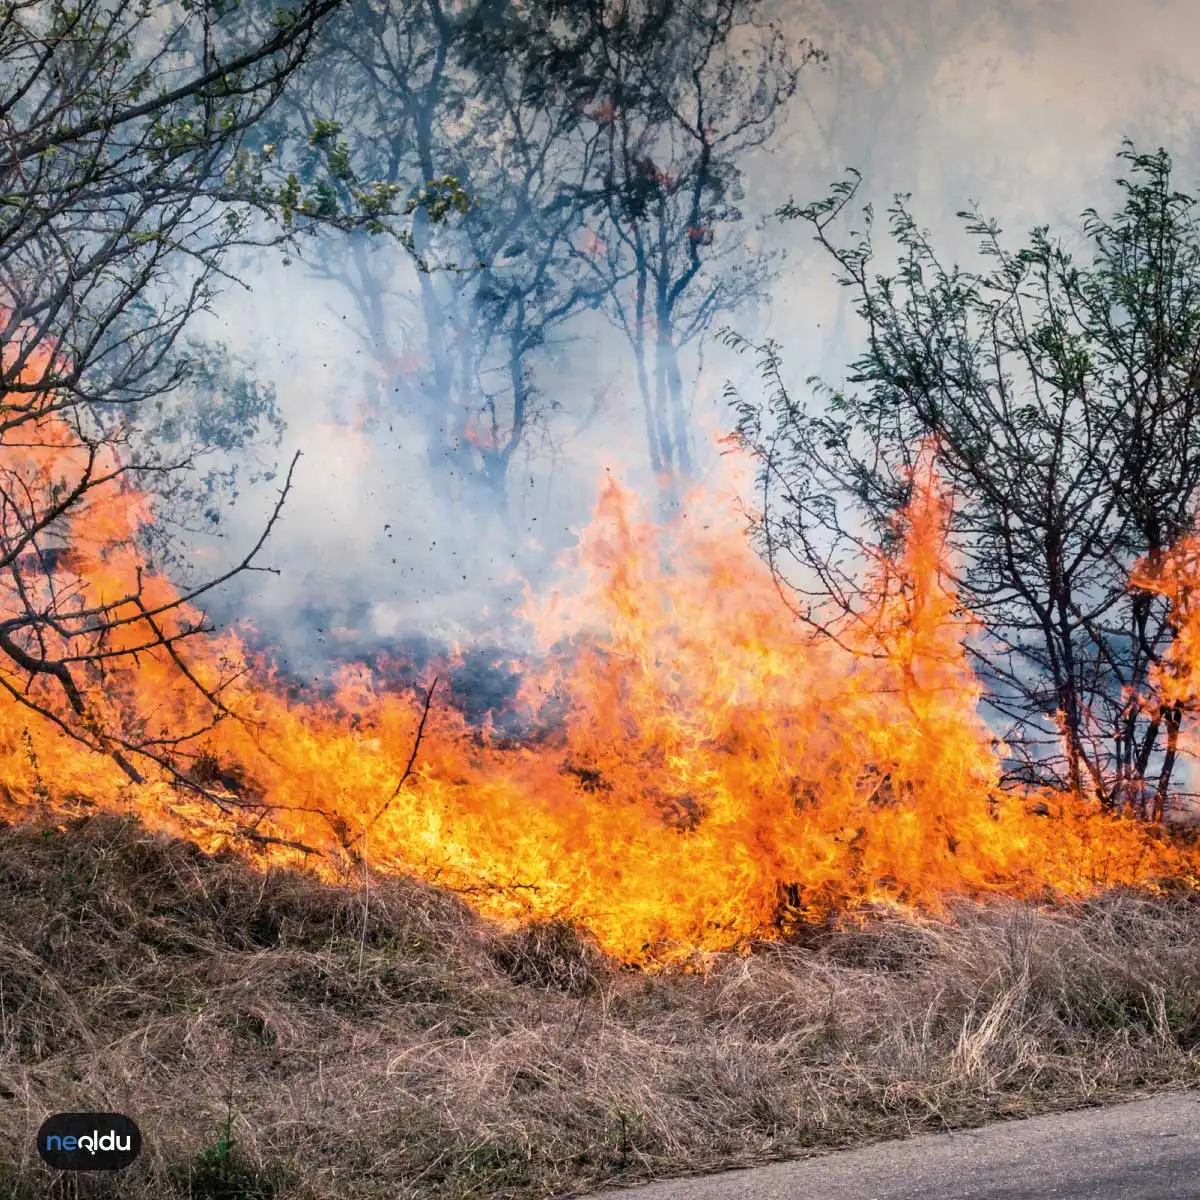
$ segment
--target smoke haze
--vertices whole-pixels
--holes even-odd
[[[537,385],[549,406],[544,428],[531,428],[512,462],[510,512],[503,517],[463,483],[454,506],[443,502],[419,414],[376,392],[367,334],[345,289],[299,262],[268,255],[243,273],[250,290],[230,289],[219,301],[204,333],[225,340],[275,386],[287,429],[279,447],[265,448],[283,464],[301,450],[293,494],[262,557],[281,574],[253,574],[218,603],[220,617],[248,616],[265,640],[305,668],[419,633],[446,640],[501,639],[525,585],[536,587],[589,513],[606,469],[648,492],[653,488],[629,345],[597,311],[586,311],[562,328],[552,352],[537,357]],[[800,202],[818,198],[846,166],[864,171],[863,196],[882,210],[893,192],[911,192],[914,216],[956,254],[967,252],[954,213],[974,199],[1015,239],[1039,221],[1070,230],[1087,204],[1105,210],[1116,200],[1114,156],[1124,135],[1146,148],[1162,144],[1175,155],[1183,187],[1195,177],[1197,65],[1190,51],[1200,37],[1200,10],[1185,0],[1131,5],[1110,0],[1031,6],[963,1],[939,4],[776,5],[791,37],[808,37],[831,54],[828,65],[807,67],[783,125],[770,144],[744,163],[746,230],[791,196]],[[767,220],[761,237],[787,255],[765,298],[719,319],[753,338],[772,337],[782,344],[786,379],[799,392],[812,372],[839,383],[857,346],[854,319],[805,227]],[[721,395],[726,381],[754,390],[754,365],[710,340],[684,363],[703,477],[718,461],[710,439],[732,424]],[[201,560],[226,557],[252,540],[271,504],[279,479],[242,491],[224,515],[221,540],[198,546]],[[398,315],[411,306],[417,277],[403,254],[379,240],[370,249],[390,271],[390,303]]]

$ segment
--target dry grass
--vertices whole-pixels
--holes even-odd
[[[553,923],[509,934],[489,928],[453,897],[405,880],[376,882],[366,897],[283,872],[263,875],[147,834],[134,823],[95,818],[66,831],[0,827],[0,1196],[17,1200],[70,1195],[146,1200],[249,1200],[567,1196],[608,1182],[757,1162],[906,1133],[1097,1102],[1196,1080],[1200,1072],[1200,897],[1189,892],[1156,899],[1122,892],[1076,907],[960,906],[952,923],[914,923],[878,914],[857,927],[806,931],[806,944],[771,945],[717,962],[708,975],[649,975],[615,968],[577,930]],[[33,1134],[48,1111],[117,1109],[139,1120],[148,1148],[136,1166],[116,1176],[55,1177],[33,1157]]]

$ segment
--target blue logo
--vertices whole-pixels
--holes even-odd
[[[63,1113],[49,1116],[37,1133],[37,1152],[47,1164],[59,1170],[118,1170],[127,1167],[137,1158],[141,1148],[141,1134],[136,1124],[130,1117],[114,1113]]]

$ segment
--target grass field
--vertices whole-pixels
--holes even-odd
[[[1154,897],[1113,892],[1081,905],[962,904],[942,923],[877,912],[710,962],[702,973],[643,974],[607,961],[576,929],[551,923],[508,932],[484,924],[457,897],[405,880],[374,881],[369,889],[341,890],[286,871],[266,875],[147,833],[134,822],[95,817],[64,829],[0,827],[0,1197],[120,1197],[124,1200],[298,1200],[571,1196],[617,1182],[750,1164],[891,1137],[1121,1098],[1200,1079],[1200,895],[1182,890]],[[139,1121],[147,1147],[137,1165],[116,1176],[56,1176],[35,1158],[34,1131],[50,1111],[124,1111]]]

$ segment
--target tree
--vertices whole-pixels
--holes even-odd
[[[572,239],[582,221],[577,193],[589,168],[588,122],[543,86],[519,54],[505,53],[532,33],[521,8],[482,0],[460,5],[423,0],[405,7],[351,3],[316,61],[260,138],[273,140],[290,127],[325,137],[349,173],[350,163],[398,188],[417,209],[410,242],[413,271],[360,238],[316,243],[307,263],[315,275],[339,283],[357,308],[360,337],[374,364],[370,386],[380,415],[399,410],[417,415],[428,449],[432,477],[448,503],[479,501],[506,510],[509,466],[531,426],[548,418],[535,383],[536,359],[579,307],[595,302],[596,291],[571,253]],[[439,204],[455,209],[456,221],[438,226],[426,210]],[[348,114],[336,127],[325,115],[334,109]]]
[[[633,350],[651,466],[669,492],[693,471],[690,421],[679,352],[702,339],[717,315],[758,294],[774,270],[772,254],[750,248],[742,228],[743,158],[768,142],[806,64],[825,57],[807,41],[799,42],[798,55],[778,24],[762,20],[756,0],[709,0],[688,6],[665,0],[638,7],[591,0],[563,10],[547,4],[545,34],[554,54],[543,51],[567,89],[604,134],[587,198],[604,218],[580,251],[607,292],[607,311]]]
[[[415,279],[416,303],[403,293],[410,280],[376,256],[322,254],[312,262],[318,273],[342,283],[354,300],[380,385],[424,419],[434,478],[480,479],[492,501],[505,505],[508,466],[533,422],[550,416],[534,385],[539,358],[582,309],[602,306],[632,347],[652,467],[665,480],[691,472],[689,415],[680,354],[703,338],[716,315],[759,293],[774,268],[772,256],[749,248],[743,231],[741,158],[766,143],[805,63],[820,56],[805,43],[795,57],[780,28],[759,19],[757,0],[708,0],[699,8],[669,0],[641,6],[537,0],[519,5],[480,0],[460,5],[424,0],[403,10],[354,4],[303,93],[295,92],[290,116],[306,130],[318,129],[328,108],[339,105],[357,114],[339,134],[346,158],[390,183],[413,177],[429,188],[459,187],[474,201],[451,226],[435,231],[419,221],[413,248],[422,260]]]
[[[203,390],[218,380],[221,355],[198,351],[185,332],[229,276],[230,251],[286,241],[316,223],[385,229],[395,194],[385,186],[362,185],[339,207],[324,176],[304,187],[283,148],[254,154],[245,144],[247,132],[271,110],[339,0],[303,0],[267,14],[205,4],[115,0],[15,0],[0,13],[0,69],[6,82],[0,105],[0,580],[0,689],[84,744],[111,755],[134,780],[148,760],[172,768],[195,729],[173,728],[171,712],[153,727],[126,701],[133,668],[166,670],[191,687],[207,722],[229,715],[220,697],[225,681],[188,666],[184,643],[208,628],[196,604],[218,584],[251,566],[280,507],[250,551],[225,571],[177,592],[163,577],[146,574],[131,546],[146,529],[146,493],[169,486],[191,467],[187,440],[171,458],[150,437],[189,384]]]
[[[946,536],[960,561],[953,582],[961,602],[983,622],[983,636],[970,648],[1013,753],[1009,781],[1063,785],[1108,807],[1162,818],[1177,765],[1184,700],[1163,693],[1162,670],[1178,624],[1168,592],[1145,584],[1172,545],[1196,529],[1200,491],[1200,236],[1193,197],[1174,189],[1167,152],[1141,153],[1127,142],[1121,152],[1123,205],[1109,218],[1087,209],[1081,229],[1092,257],[1085,264],[1043,225],[1020,251],[1006,248],[999,229],[974,208],[959,214],[989,265],[981,272],[945,266],[899,196],[888,212],[899,264],[895,274],[872,274],[872,212],[865,208],[863,230],[838,243],[832,229],[854,201],[859,178],[853,175],[819,203],[781,208],[783,219],[804,221],[835,262],[863,324],[866,346],[849,379],[861,392],[816,386],[825,406],[809,409],[783,387],[778,346],[759,347],[773,394],[763,402],[739,400],[739,434],[760,462],[762,544],[780,580],[790,580],[798,617],[830,629],[859,618],[852,565],[882,538],[908,498],[921,454],[930,454],[954,501]]]

